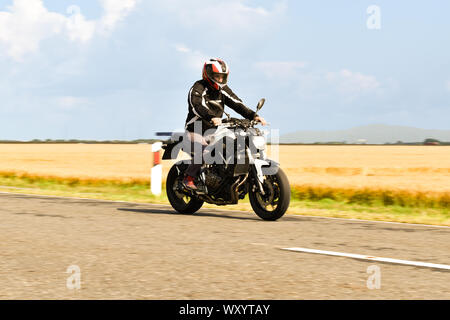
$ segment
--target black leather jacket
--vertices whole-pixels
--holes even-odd
[[[212,118],[222,118],[225,104],[244,117],[251,120],[256,116],[256,113],[244,105],[242,101],[236,96],[228,86],[225,86],[219,90],[212,89],[205,80],[200,80],[195,82],[189,92],[188,99],[188,106],[189,112],[186,120],[186,124],[185,128],[187,131],[194,132],[194,123],[198,121],[202,123],[202,134],[208,129],[214,128],[214,125],[210,122]],[[215,100],[223,106],[220,109],[214,106],[209,104],[209,100]]]

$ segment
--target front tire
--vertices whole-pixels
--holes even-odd
[[[285,174],[280,167],[275,175],[266,175],[263,186],[265,195],[262,195],[257,186],[255,192],[249,192],[249,200],[254,211],[261,219],[269,221],[274,221],[282,217],[288,209],[290,202],[290,186],[286,174]]]
[[[179,166],[180,170],[180,174],[179,174],[175,164],[170,170],[166,182],[166,192],[170,203],[174,209],[178,212],[182,214],[193,214],[199,210],[202,206],[204,202],[200,200],[190,197],[178,191],[177,191],[179,183],[183,180],[184,172],[187,166],[183,165]]]

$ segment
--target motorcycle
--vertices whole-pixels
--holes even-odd
[[[290,187],[287,176],[280,167],[278,163],[266,157],[266,139],[262,131],[255,127],[258,123],[254,120],[232,118],[228,115],[217,128],[212,136],[209,146],[212,156],[220,161],[203,163],[198,176],[195,181],[198,190],[186,189],[183,183],[184,174],[192,158],[193,152],[189,161],[180,160],[171,167],[166,180],[166,191],[170,203],[177,212],[184,214],[193,214],[201,208],[204,202],[221,206],[236,204],[248,194],[252,208],[257,215],[264,220],[274,221],[282,217],[288,209],[290,201]],[[169,140],[163,143],[162,148],[164,149],[163,160],[176,159],[179,152],[182,148],[183,133],[174,133]],[[266,99],[261,99],[257,106],[257,112],[261,109]],[[208,102],[222,109],[221,105],[214,101]]]

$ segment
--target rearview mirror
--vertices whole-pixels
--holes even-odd
[[[263,98],[258,102],[257,107],[257,111],[259,111],[261,109],[265,102],[265,99]]]

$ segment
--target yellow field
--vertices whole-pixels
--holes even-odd
[[[442,146],[279,146],[279,161],[286,172],[292,185],[330,186],[338,188],[381,188],[418,191],[450,192],[450,147]],[[118,145],[106,144],[102,145],[74,144],[0,144],[0,172],[26,173],[45,176],[127,180],[136,179],[149,179],[152,163],[151,146],[143,144],[135,145]],[[163,169],[166,174],[172,162],[163,161]]]

